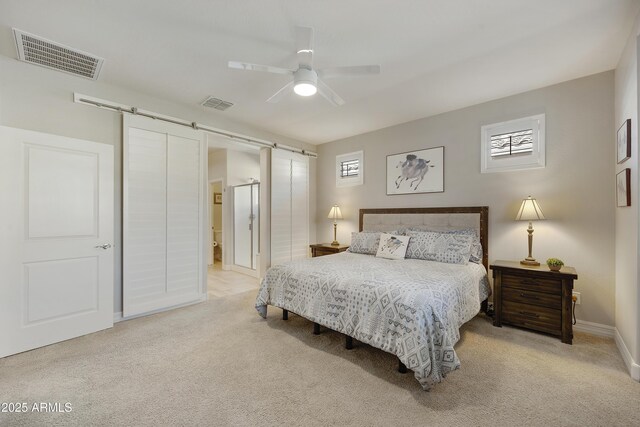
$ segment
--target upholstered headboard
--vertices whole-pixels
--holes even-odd
[[[473,228],[478,230],[483,251],[483,264],[488,270],[488,207],[448,207],[426,208],[395,208],[359,209],[359,231],[392,231],[408,227],[416,229],[441,230],[440,231]]]

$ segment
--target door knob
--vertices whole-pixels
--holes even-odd
[[[95,246],[95,248],[98,248],[106,250],[107,249],[111,248],[112,245],[110,244],[103,244],[101,245]]]

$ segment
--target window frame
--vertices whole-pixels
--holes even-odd
[[[481,126],[481,173],[488,173],[545,168],[546,164],[545,153],[545,113],[503,122]],[[497,135],[522,131],[528,129],[532,129],[532,152],[529,154],[520,154],[513,156],[507,156],[491,157],[491,137]]]

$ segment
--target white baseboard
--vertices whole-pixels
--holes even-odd
[[[580,320],[577,320],[575,325],[573,325],[573,330],[599,336],[613,338],[615,334],[615,327],[597,323]]]
[[[629,372],[631,377],[636,381],[640,381],[640,366],[633,358],[616,327],[615,332],[615,341],[618,348],[621,354]]]

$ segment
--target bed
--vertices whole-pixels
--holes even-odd
[[[440,382],[451,371],[459,368],[460,362],[454,348],[460,337],[459,328],[485,308],[490,292],[487,279],[488,241],[488,207],[453,207],[436,208],[360,209],[359,230],[375,232],[397,231],[402,229],[448,231],[473,229],[477,231],[482,247],[482,262],[463,265],[416,259],[389,260],[351,252],[293,261],[270,268],[262,281],[256,301],[256,308],[261,316],[266,317],[268,305],[282,308],[284,320],[290,311],[313,321],[317,333],[320,325],[347,335],[347,348],[351,348],[352,338],[398,356],[401,366],[412,370],[417,380],[425,390]]]

